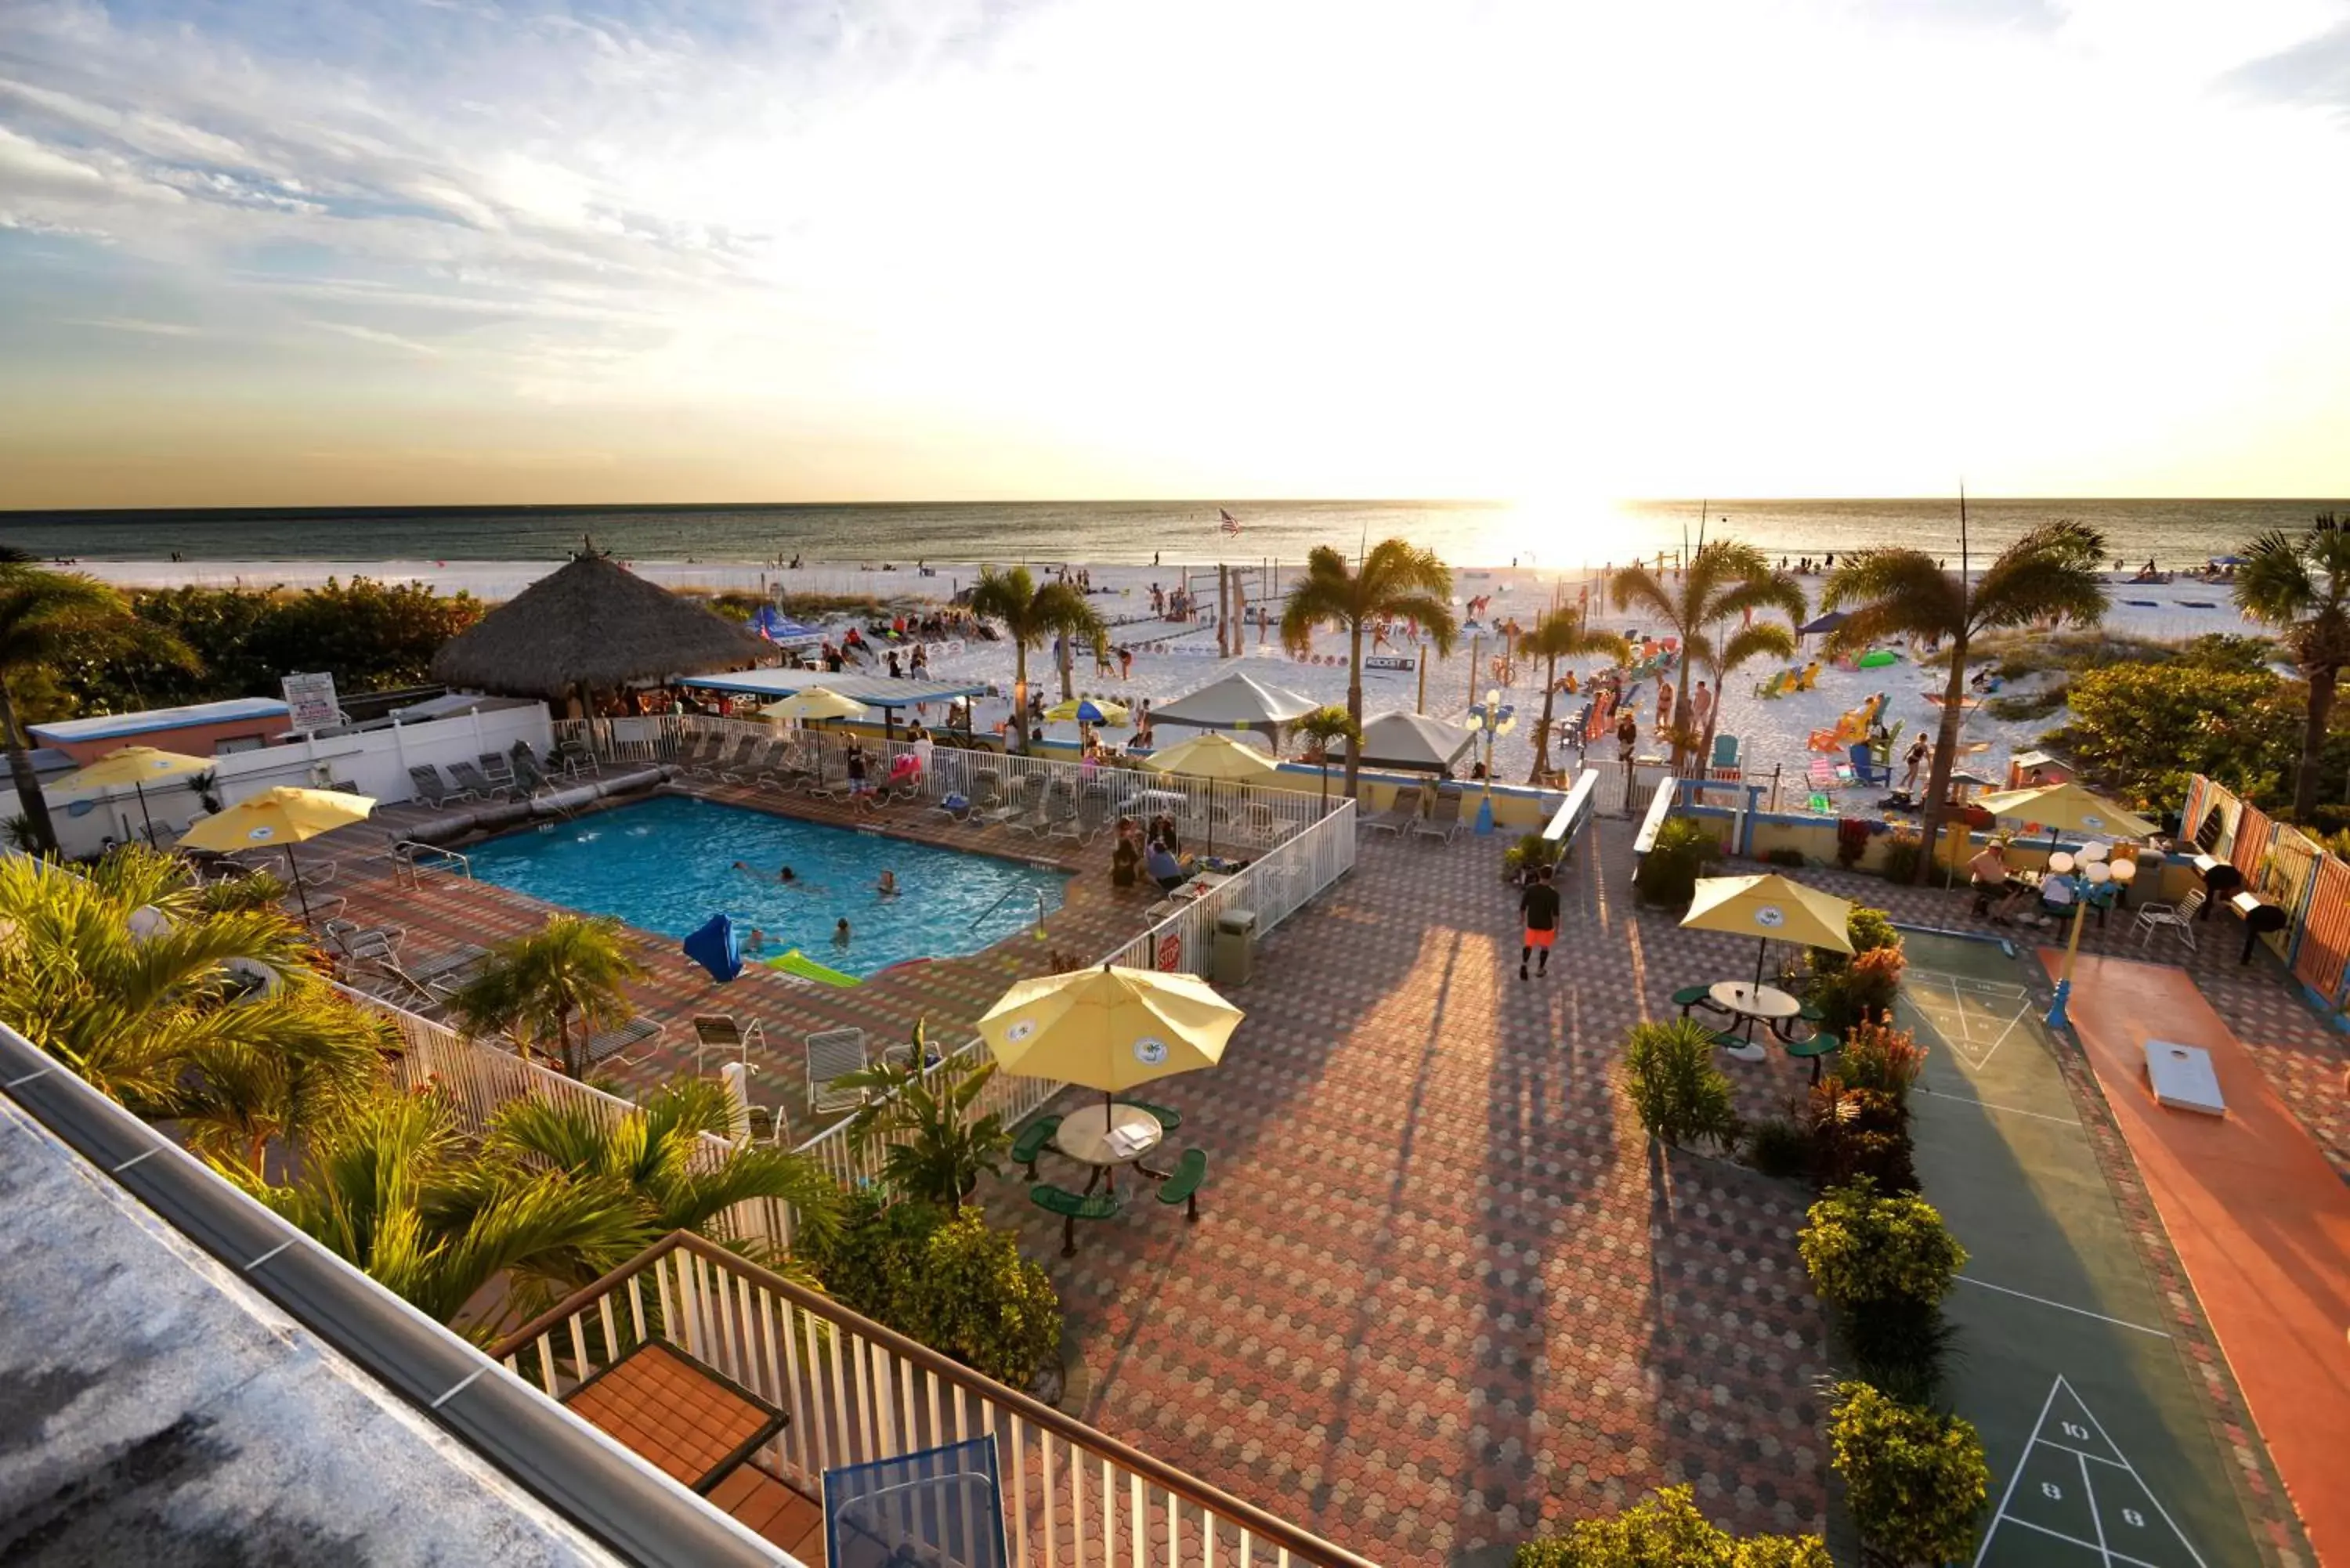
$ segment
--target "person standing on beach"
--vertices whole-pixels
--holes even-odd
[[[1552,879],[1552,867],[1543,867],[1534,873],[1534,878],[1522,891],[1520,904],[1523,928],[1519,973],[1522,981],[1529,979],[1527,960],[1539,951],[1536,971],[1546,977],[1548,957],[1555,942],[1561,900]]]
[[[1905,769],[1901,787],[1903,794],[1914,794],[1920,775],[1932,753],[1934,738],[1926,732],[1920,730],[1905,756]]]
[[[1700,680],[1690,699],[1690,722],[1692,727],[1702,730],[1710,719],[1714,704],[1714,697],[1706,680]]]

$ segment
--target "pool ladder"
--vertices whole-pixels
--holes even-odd
[[[974,931],[1006,901],[1023,890],[1017,887],[1007,889],[972,921],[969,929]],[[1045,901],[1041,889],[1027,889],[1033,893],[1036,902],[1036,929],[1042,933],[1046,917]]]

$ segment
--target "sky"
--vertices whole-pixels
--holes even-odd
[[[2002,495],[2339,496],[2350,487],[2350,0],[1193,0],[1176,7],[1110,0],[219,0],[215,5],[0,0],[0,507],[1202,497],[1486,497],[1552,505],[1598,497]]]

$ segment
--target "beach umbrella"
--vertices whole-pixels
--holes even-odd
[[[1987,794],[1972,803],[1997,820],[2041,826],[2051,830],[2050,846],[2053,851],[2060,835],[2066,832],[2105,838],[2132,839],[2151,836],[2156,826],[2068,781],[2060,784]]]
[[[708,971],[720,983],[729,982],[738,976],[743,967],[740,938],[730,917],[721,912],[681,940],[682,952]]]
[[[1061,702],[1046,710],[1045,717],[1048,722],[1076,722],[1098,725],[1103,724],[1117,725],[1125,723],[1129,716],[1127,708],[1115,702],[1098,702],[1087,697]]]
[[[1171,747],[1147,759],[1146,766],[1158,772],[1202,779],[1208,783],[1210,809],[1208,847],[1212,853],[1214,782],[1243,780],[1279,771],[1279,763],[1267,753],[1220,733],[1210,732]]]
[[[340,792],[277,785],[194,823],[180,842],[185,846],[225,853],[258,847],[285,849],[306,925],[311,918],[293,846],[339,827],[369,818],[377,802],[370,797]]]
[[[1196,976],[1103,965],[1099,968],[1048,975],[1014,984],[978,1022],[977,1027],[999,1066],[1006,1073],[1064,1082],[1102,1091],[1106,1099],[1162,1077],[1215,1065],[1243,1013]]]
[[[1824,614],[1797,628],[1799,634],[1807,635],[1831,632],[1839,628],[1849,618],[1848,612],[1832,611]]]
[[[773,719],[805,722],[856,718],[868,711],[865,704],[821,686],[813,686],[758,709],[763,716]]]
[[[1755,985],[1761,986],[1768,942],[1776,940],[1846,954],[1853,952],[1846,928],[1852,903],[1773,874],[1699,879],[1691,906],[1680,927],[1759,937]]]
[[[110,751],[93,763],[57,781],[52,787],[67,792],[132,786],[138,797],[150,844],[155,843],[154,829],[143,791],[146,782],[159,783],[207,771],[213,764],[208,760],[144,746],[130,746]]]

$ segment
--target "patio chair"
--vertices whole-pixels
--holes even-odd
[[[584,740],[569,737],[556,742],[550,752],[548,761],[550,767],[569,776],[587,774],[601,775],[601,763]]]
[[[2142,933],[2141,947],[2145,947],[2158,929],[2168,927],[2173,929],[2189,951],[2196,951],[2197,944],[2192,924],[2208,896],[2203,888],[2195,888],[2173,904],[2150,903],[2137,909],[2136,924]]]
[[[838,1080],[868,1068],[863,1029],[847,1028],[812,1033],[805,1038],[806,1070],[811,1110],[821,1116],[858,1108],[864,1101],[863,1090],[839,1085]]]
[[[478,798],[473,791],[452,787],[444,781],[438,768],[429,763],[411,765],[407,769],[414,792],[430,805],[438,808],[466,800]]]
[[[992,826],[1017,826],[1041,813],[1043,800],[1048,785],[1045,775],[1031,773],[1019,779],[1014,798],[981,815],[983,823]]]
[[[1879,764],[1874,762],[1872,749],[1866,742],[1861,742],[1851,744],[1849,754],[1852,773],[1859,784],[1865,787],[1890,787],[1894,771],[1889,763]]]
[[[974,815],[981,814],[1001,807],[1003,803],[1001,774],[996,769],[983,768],[973,772],[968,794]]]
[[[1171,1206],[1179,1203],[1185,1206],[1187,1222],[1195,1222],[1199,1217],[1196,1194],[1206,1175],[1207,1158],[1205,1151],[1196,1147],[1189,1147],[1184,1152],[1168,1179],[1160,1187],[1158,1196],[1160,1204]]]
[[[1108,820],[1109,794],[1107,785],[1097,783],[1084,785],[1078,793],[1072,814],[1055,818],[1049,830],[1049,836],[1070,838],[1080,844],[1087,843],[1102,830]]]
[[[756,754],[747,764],[738,763],[734,768],[723,772],[720,776],[727,782],[741,784],[757,784],[773,778],[782,771],[786,742],[781,740],[767,742],[763,748],[754,747]]]
[[[1369,830],[1388,832],[1400,838],[1419,816],[1423,807],[1423,791],[1417,785],[1399,788],[1391,805],[1386,812],[1365,820],[1363,826]]]
[[[522,786],[510,759],[497,752],[485,752],[477,755],[476,763],[482,775],[492,786],[515,794],[518,798]]]
[[[321,926],[321,934],[331,952],[349,961],[363,961],[381,958],[397,959],[400,946],[405,936],[404,929],[396,927],[361,927],[356,922],[342,919],[329,919]]]
[[[745,735],[739,738],[730,751],[722,743],[711,759],[691,770],[699,776],[708,779],[731,779],[738,773],[748,771],[754,753],[759,743],[756,736]]]
[[[1035,837],[1047,837],[1057,832],[1057,825],[1065,821],[1074,822],[1078,813],[1073,792],[1066,784],[1055,784],[1045,792],[1041,805],[1027,815],[1010,824],[1011,827]]]
[[[697,1049],[695,1071],[698,1076],[703,1073],[706,1054],[713,1050],[735,1055],[738,1060],[747,1064],[750,1046],[764,1044],[762,1026],[755,1019],[742,1024],[732,1014],[698,1014],[691,1019]]]
[[[446,765],[448,774],[460,789],[477,798],[487,800],[504,796],[509,793],[505,788],[493,784],[473,762],[458,761]]]
[[[773,760],[774,765],[757,777],[757,785],[788,794],[795,790],[809,787],[816,778],[821,758],[820,751],[803,740],[792,738],[784,742]]]
[[[586,1064],[592,1066],[618,1056],[630,1047],[658,1039],[663,1032],[662,1025],[651,1019],[639,1016],[613,1028],[589,1036],[584,1044],[583,1054]]]
[[[1409,834],[1413,839],[1432,838],[1450,845],[1461,829],[1462,825],[1457,805],[1449,816],[1442,815],[1440,809],[1445,803],[1440,795],[1431,805],[1428,814],[1412,819]]]
[[[671,765],[681,773],[691,774],[713,760],[723,741],[723,736],[714,732],[693,731],[681,734],[675,753],[671,761]]]

